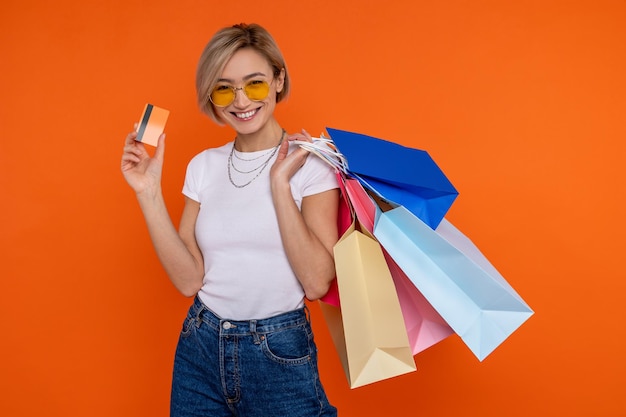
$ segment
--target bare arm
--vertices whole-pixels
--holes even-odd
[[[200,204],[190,199],[186,200],[178,232],[173,224],[164,201],[160,185],[165,145],[163,134],[160,138],[154,157],[150,157],[145,149],[144,145],[135,141],[136,133],[132,132],[126,138],[122,162],[122,171],[125,178],[135,193],[143,213],[153,245],[161,263],[176,288],[185,296],[194,296],[202,285],[203,273],[203,263],[202,256],[195,239],[195,223],[199,210]]]
[[[286,141],[281,147],[276,163],[272,168],[271,177],[272,194],[277,216],[282,240],[290,263],[298,279],[303,287],[307,298],[311,300],[316,300],[326,294],[335,275],[333,252],[333,247],[337,240],[337,211],[339,194],[338,190],[331,190],[303,198],[301,210],[299,210],[292,196],[289,180],[293,175],[305,162],[308,152],[299,148],[287,156],[288,143]],[[306,135],[306,139],[310,140],[310,136]],[[297,139],[303,139],[301,134]]]

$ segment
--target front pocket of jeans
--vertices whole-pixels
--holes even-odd
[[[311,354],[308,334],[304,326],[294,327],[276,331],[264,335],[262,347],[264,352],[268,358],[277,362],[285,364],[298,364],[308,362]]]
[[[194,317],[187,317],[184,322],[182,328],[181,333],[181,337],[185,338],[191,335],[195,326],[197,319]]]

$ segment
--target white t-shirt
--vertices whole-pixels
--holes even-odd
[[[204,258],[204,274],[203,285],[198,295],[204,304],[220,317],[234,320],[261,319],[302,307],[304,303],[304,292],[289,263],[283,247],[270,189],[269,171],[277,155],[272,157],[263,172],[246,187],[236,188],[229,179],[228,158],[234,143],[230,142],[220,147],[206,150],[195,156],[188,165],[183,191],[184,195],[200,203],[200,210],[195,227],[196,239]],[[293,198],[300,209],[302,198],[338,187],[333,169],[316,156],[310,154],[303,167],[295,173],[290,182]],[[247,173],[268,159],[272,150],[247,153],[234,152],[233,161],[236,170],[231,168],[231,177],[235,184],[242,185],[253,179],[259,170]]]

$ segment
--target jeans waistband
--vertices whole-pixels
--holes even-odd
[[[196,296],[192,308],[193,313],[198,319],[212,327],[218,329],[223,333],[244,335],[247,334],[254,334],[267,333],[285,328],[301,326],[309,323],[309,312],[306,306],[302,308],[291,311],[267,318],[262,319],[240,320],[225,319],[220,317],[212,311]]]

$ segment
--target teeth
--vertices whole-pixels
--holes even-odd
[[[256,110],[253,110],[248,112],[242,113],[235,113],[236,117],[242,119],[248,118],[253,116],[256,112]]]

